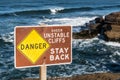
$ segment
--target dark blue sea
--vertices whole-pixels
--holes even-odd
[[[85,24],[91,20],[95,19],[96,17],[103,16],[103,17],[108,14],[112,12],[115,12],[120,11],[120,0],[0,0],[0,80],[9,80],[14,79],[29,78],[33,77],[31,78],[39,77],[39,67],[31,68],[19,69],[15,69],[14,66],[14,27],[16,26],[37,25],[44,23],[50,25],[72,25],[73,27],[73,32],[77,32],[81,30],[82,26],[83,28]],[[120,72],[120,43],[114,42],[106,42],[95,37],[95,38],[85,40],[79,39],[73,39],[72,42],[73,50],[72,48],[73,55],[73,59],[72,64],[63,65],[49,66],[47,70],[47,76],[52,77],[57,76],[64,77],[76,75],[89,74],[93,73],[110,72]]]

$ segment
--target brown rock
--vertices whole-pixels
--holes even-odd
[[[112,13],[108,15],[105,16],[105,22],[108,23],[113,24],[120,25],[120,12],[115,12],[113,13]]]
[[[73,33],[73,38],[76,39],[85,39],[90,38],[89,31],[87,30],[83,30],[83,31],[75,33]]]
[[[105,20],[106,24],[110,24],[111,26],[110,25],[111,29],[111,30],[105,32],[105,33],[109,40],[115,41],[119,41],[120,43],[120,12],[116,12],[112,13],[108,15],[105,16]]]
[[[105,32],[106,35],[110,41],[116,41],[120,42],[120,26],[116,25],[111,25],[112,30],[108,31]]]
[[[105,33],[109,39],[119,39],[120,37],[120,31],[119,33],[114,31],[109,31],[105,32]]]
[[[120,32],[120,25],[111,25],[112,31]]]
[[[91,32],[88,30],[84,30],[82,31],[77,33],[73,33],[73,39],[87,39],[92,38],[96,36],[97,36],[97,31],[93,31]]]
[[[90,74],[80,75],[68,77],[55,77],[49,78],[46,80],[120,80],[120,73],[96,73],[94,74]],[[36,79],[32,78],[34,79],[21,79],[24,80],[38,80],[40,79]],[[11,79],[14,80],[16,79]],[[18,79],[17,78],[17,80],[18,80]]]
[[[96,34],[100,34],[99,38],[100,38],[107,41],[107,40],[112,41],[116,41],[120,42],[120,12],[115,12],[110,14],[109,14],[105,16],[105,19],[104,19],[101,17],[96,18],[93,22],[93,20],[88,23],[86,23],[86,25],[88,28],[88,30],[84,30],[78,33],[73,33],[73,38],[76,39],[85,39],[92,38],[96,36],[98,35]]]
[[[99,27],[101,27],[101,23],[95,23],[97,24],[89,25],[91,30],[95,30]]]
[[[104,21],[103,17],[99,17],[95,18],[95,23],[102,23]]]

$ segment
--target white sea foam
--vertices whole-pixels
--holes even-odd
[[[47,19],[43,20],[38,23],[45,23],[55,25],[65,25],[78,26],[83,26],[83,25],[91,20],[95,19],[97,17],[73,17],[69,18],[61,18]]]
[[[120,56],[120,52],[119,51],[115,51],[113,55],[115,55]]]
[[[62,7],[53,7],[49,8],[52,14],[56,14],[59,10],[60,11],[65,9]]]
[[[116,42],[106,42],[105,44],[109,46],[113,46],[120,47],[120,43]]]
[[[3,40],[5,41],[3,42],[9,42],[13,43],[14,39],[14,32],[12,32],[5,34],[1,35],[0,39],[1,38]]]
[[[89,39],[73,39],[72,43],[72,47],[75,48],[79,48],[80,46],[80,48],[84,47],[88,47],[94,45],[94,41],[98,41],[99,39],[96,37],[95,38]],[[101,41],[99,41],[99,42],[100,42]]]
[[[119,47],[120,47],[120,43],[116,42],[110,42],[112,41],[108,42],[107,42],[103,40],[101,40],[96,37],[95,38],[89,39],[73,39],[72,43],[73,45],[72,44],[73,48],[84,46],[85,47],[86,46],[90,46],[94,45],[94,41],[98,41],[100,45],[101,44],[104,44],[108,46]],[[106,51],[105,48],[104,51]],[[98,43],[97,42],[97,44],[98,44]],[[119,52],[119,54],[120,54],[120,53]]]

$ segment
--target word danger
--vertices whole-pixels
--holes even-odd
[[[69,57],[69,53],[68,55],[69,48],[51,48],[50,51],[50,61],[54,61],[65,60],[69,60],[70,58]]]
[[[48,44],[44,43],[35,43],[33,44],[21,44],[20,47],[21,51],[22,50],[35,49],[42,49],[46,48],[46,45]]]

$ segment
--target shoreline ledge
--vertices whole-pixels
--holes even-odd
[[[94,73],[92,74],[87,74],[79,75],[68,77],[50,77],[52,78],[48,77],[47,80],[120,80],[120,73]],[[14,80],[40,80],[37,78],[27,78],[25,79],[11,79]]]
[[[91,21],[88,21],[90,22],[85,24],[85,26],[88,28],[79,32],[73,33],[73,39],[88,39],[92,38],[97,37],[100,39],[102,39],[106,41],[111,41],[120,42],[120,12],[115,12],[111,13],[107,15],[103,18],[104,17],[98,17]]]

